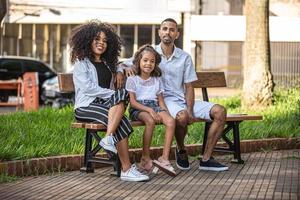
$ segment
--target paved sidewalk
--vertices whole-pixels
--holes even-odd
[[[109,175],[112,171],[111,167],[99,169],[93,174],[85,174],[78,171],[64,173],[46,176],[30,177],[11,183],[0,184],[0,199],[182,199],[277,199],[300,199],[300,149],[295,150],[264,152],[259,152],[248,154],[243,154],[243,159],[246,161],[244,165],[231,164],[226,156],[218,157],[218,160],[226,164],[231,168],[226,172],[207,172],[198,170],[198,160],[192,160],[192,169],[187,172],[181,172],[174,178],[161,173],[151,176],[150,182],[137,183],[121,182],[118,177],[113,177]]]

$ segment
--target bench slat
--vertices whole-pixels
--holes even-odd
[[[197,72],[197,74],[198,80],[193,82],[194,89],[195,88],[203,88],[222,87],[226,87],[226,82],[224,72]],[[60,73],[58,74],[59,88],[61,92],[74,92],[73,74],[71,73]]]
[[[226,87],[226,82],[224,72],[197,72],[197,74],[198,80],[193,82],[194,89],[195,88],[204,88],[221,87]]]
[[[262,120],[262,116],[253,115],[237,114],[228,114],[227,117],[227,122],[235,121],[254,120]],[[73,128],[82,128],[96,130],[106,130],[106,126],[102,125],[104,124],[92,123],[85,123],[76,122],[72,123],[72,125]],[[144,123],[140,121],[131,121],[131,124],[133,127],[144,126]],[[198,118],[193,121],[195,122],[208,122],[208,120]]]

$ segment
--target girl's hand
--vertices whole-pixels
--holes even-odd
[[[156,123],[160,123],[162,119],[161,120],[161,116],[156,113],[152,108],[151,111],[149,113],[153,118],[154,119]]]

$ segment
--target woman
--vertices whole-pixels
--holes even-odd
[[[121,44],[120,39],[111,25],[94,20],[85,24],[75,27],[72,31],[70,39],[71,57],[71,62],[74,68],[73,75],[73,80],[75,88],[75,117],[78,121],[89,122],[98,122],[107,126],[107,131],[105,137],[100,141],[100,145],[107,151],[118,153],[122,165],[121,174],[121,180],[130,181],[144,181],[150,178],[136,170],[136,166],[130,163],[128,152],[128,138],[132,131],[132,128],[127,118],[123,115],[125,111],[125,106],[128,99],[128,94],[125,89],[120,89],[114,90],[114,79],[116,71],[116,67],[121,48]]]

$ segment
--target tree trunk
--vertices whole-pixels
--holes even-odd
[[[271,68],[270,63],[270,52],[269,29],[269,0],[245,0],[246,24],[246,30],[245,53],[244,78],[243,88],[242,107],[264,107],[272,104],[273,92],[274,86],[273,79],[272,75],[270,71]]]

